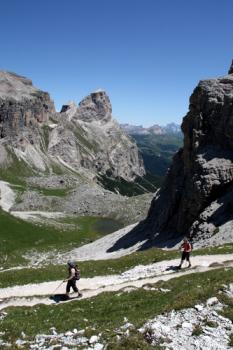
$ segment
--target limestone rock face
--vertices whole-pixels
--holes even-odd
[[[8,155],[4,158],[10,159],[13,152],[16,157],[28,164],[33,169],[44,171],[49,168],[49,160],[45,152],[44,128],[48,122],[50,117],[55,113],[54,103],[50,98],[49,94],[38,89],[33,86],[31,81],[24,77],[19,76],[13,73],[2,71],[0,73],[0,142],[2,147]],[[7,150],[11,152],[9,154]]]
[[[54,105],[50,98],[48,93],[39,90],[32,86],[32,82],[25,78],[12,73],[2,71],[0,74],[0,138],[12,135],[16,135],[24,129],[28,127],[32,128],[44,123],[47,122],[50,114],[55,112]]]
[[[135,177],[144,175],[145,173],[143,162],[135,142],[121,129],[119,125],[112,117],[112,108],[108,95],[103,91],[97,91],[88,96],[77,106],[72,102],[62,107],[61,113],[56,115],[57,121],[57,126],[51,131],[49,146],[49,154],[55,157],[59,157],[64,162],[69,164],[76,170],[82,167],[90,170],[89,174],[100,174],[112,177],[121,177],[128,181],[132,181]]]
[[[108,96],[105,91],[99,90],[97,91],[92,93],[81,101],[79,105],[79,119],[84,121],[87,122],[93,122],[94,120],[107,122],[111,120],[112,108],[110,100]]]
[[[147,220],[151,234],[156,235],[158,242],[170,238],[175,238],[182,235],[189,234],[195,239],[213,238],[221,229],[222,225],[233,219],[232,203],[233,199],[233,76],[229,75],[215,79],[201,81],[194,91],[190,99],[189,111],[183,120],[182,129],[184,136],[184,147],[176,154],[163,186],[153,199]]]

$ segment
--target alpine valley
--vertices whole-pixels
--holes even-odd
[[[113,118],[111,103],[106,91],[98,90],[91,93],[77,105],[73,101],[66,103],[58,113],[48,93],[34,87],[31,80],[10,72],[0,71],[0,324],[0,349],[51,350],[141,350],[158,349],[181,350],[224,350],[233,348],[233,204],[233,63],[228,73],[222,77],[199,81],[190,98],[189,110],[180,126],[173,123],[164,126],[154,125],[148,128],[126,124],[121,125]],[[65,282],[70,283],[67,277],[67,261],[69,268],[69,279],[72,279],[72,268],[78,264],[82,278],[75,281],[81,293],[68,295]],[[185,235],[192,243],[185,243],[192,251],[190,264],[181,266],[179,247]]]

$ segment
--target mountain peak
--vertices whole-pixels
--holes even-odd
[[[20,100],[23,98],[28,98],[32,99],[34,94],[39,91],[41,91],[34,87],[31,80],[26,78],[26,77],[18,75],[12,72],[4,71],[0,71],[0,98],[12,98],[16,100]]]
[[[95,120],[102,121],[106,122],[111,120],[112,116],[111,114],[112,112],[112,108],[110,100],[107,94],[104,90],[98,90],[96,91],[91,93],[86,97],[79,103],[79,119],[80,119],[86,122],[90,122]]]
[[[65,113],[68,117],[69,122],[76,114],[78,109],[78,107],[75,102],[71,100],[72,101],[68,101],[65,105],[62,106],[60,113]]]
[[[92,93],[105,93],[106,95],[106,91],[103,89],[100,88],[95,91]]]
[[[62,113],[66,112],[71,109],[78,108],[78,107],[74,101],[72,99],[70,102],[69,100],[66,104],[62,105],[62,107],[60,113]]]

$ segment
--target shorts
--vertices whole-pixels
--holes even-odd
[[[181,260],[183,261],[184,260],[189,261],[190,257],[190,252],[182,252],[182,256]]]
[[[66,292],[68,293],[70,292],[70,288],[72,288],[74,292],[78,292],[78,289],[76,285],[76,279],[71,279],[73,280],[68,280],[66,288]]]

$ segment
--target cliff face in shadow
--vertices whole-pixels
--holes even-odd
[[[147,219],[145,223],[151,235],[156,238],[157,242],[189,234],[195,240],[210,239],[223,233],[223,226],[232,221],[232,210],[229,209],[233,200],[233,81],[233,72],[231,68],[227,76],[201,81],[195,89],[190,99],[189,111],[183,120],[182,129],[184,136],[184,145],[174,157],[172,165],[166,177],[164,185],[156,195],[151,204]]]

